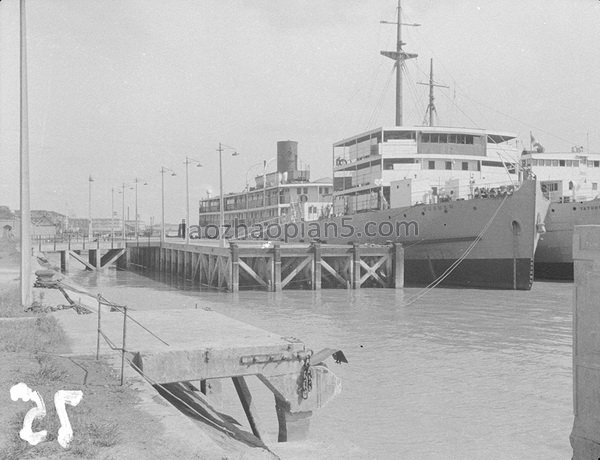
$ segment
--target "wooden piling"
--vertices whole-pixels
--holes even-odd
[[[313,275],[312,290],[320,290],[322,282],[322,255],[321,244],[316,241],[313,245],[314,262],[313,269]]]
[[[360,278],[361,280],[361,270],[360,247],[358,243],[353,243],[353,249],[352,247],[353,256],[352,285],[353,289],[359,289],[361,286]]]
[[[231,292],[239,292],[239,247],[235,242],[230,243],[231,259]]]
[[[272,283],[272,289],[277,292],[280,292],[282,289],[281,274],[281,248],[279,243],[275,243],[273,246],[273,267],[272,274],[273,278]]]
[[[60,264],[61,272],[69,272],[69,258],[70,260],[69,250],[64,250],[60,251]]]
[[[393,276],[394,283],[393,287],[398,288],[404,288],[404,249],[401,243],[393,243],[394,251],[394,259],[393,270],[394,278]]]

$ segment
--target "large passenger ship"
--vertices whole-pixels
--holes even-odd
[[[572,152],[545,152],[541,146],[536,149],[524,151],[521,158],[522,168],[538,180],[545,195],[552,201],[545,220],[546,233],[541,237],[535,255],[535,268],[536,276],[549,279],[573,279],[573,261],[572,254],[574,225],[600,225],[600,154],[586,153],[582,147],[573,147]]]
[[[469,287],[530,289],[533,279],[533,259],[539,235],[544,231],[543,222],[549,203],[534,180],[519,181],[519,153],[514,134],[476,129],[435,126],[433,65],[430,72],[429,103],[426,113],[427,126],[403,126],[402,109],[402,68],[406,60],[418,56],[404,51],[401,36],[401,3],[397,1],[397,49],[380,53],[394,61],[396,72],[396,127],[374,129],[342,140],[333,144],[333,203],[332,216],[302,227],[313,228],[313,233],[304,232],[293,240],[316,236],[328,242],[365,242],[378,243],[401,242],[405,247],[405,279],[407,283],[420,285],[433,283]]]
[[[427,109],[428,123],[423,126],[404,126],[402,118],[402,68],[406,60],[417,56],[404,51],[401,36],[401,7],[398,1],[397,46],[395,51],[382,51],[383,55],[394,60],[396,71],[396,126],[378,128],[335,142],[332,153],[333,185],[331,205],[316,221],[296,220],[280,221],[251,236],[288,241],[320,241],[330,243],[403,243],[405,251],[405,282],[414,285],[441,284],[465,287],[504,289],[530,289],[533,281],[533,259],[539,235],[544,231],[543,222],[549,203],[534,180],[519,181],[519,152],[516,145],[516,136],[509,133],[479,129],[434,126],[433,70],[430,76],[430,95]]]

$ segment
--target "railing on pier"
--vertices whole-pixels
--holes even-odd
[[[124,247],[126,244],[135,243],[143,245],[147,245],[160,240],[159,237],[143,236],[128,236],[124,237],[110,236],[107,237],[97,236],[90,237],[85,235],[69,234],[58,234],[49,236],[38,235],[32,237],[32,246],[37,248],[40,252],[49,251],[56,252],[60,250],[116,249]]]
[[[104,298],[102,295],[98,294],[97,297],[98,304],[97,313],[97,339],[96,360],[99,360],[100,350],[100,338],[102,337],[109,346],[112,351],[120,351],[121,355],[120,384],[122,387],[124,380],[124,372],[125,354],[127,351],[126,345],[127,335],[127,322],[128,320],[136,324],[151,335],[166,345],[170,345],[155,334],[130,316],[128,316],[128,307],[123,305],[116,304]],[[117,346],[102,330],[101,317],[102,306],[109,306],[111,312],[118,312],[123,314],[122,339],[122,343],[121,347]]]

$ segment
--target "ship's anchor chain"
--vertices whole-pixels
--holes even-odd
[[[309,393],[312,389],[312,375],[310,367],[310,353],[305,358],[300,377],[301,381],[299,388],[299,392],[303,399],[308,399]]]

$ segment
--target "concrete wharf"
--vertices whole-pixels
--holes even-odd
[[[401,244],[393,243],[386,245],[359,244],[343,245],[312,243],[286,243],[263,241],[247,241],[194,240],[188,244],[178,240],[167,240],[162,242],[157,239],[141,238],[137,240],[75,241],[48,240],[35,242],[33,246],[41,252],[60,253],[60,267],[63,272],[69,272],[72,258],[89,270],[102,270],[113,264],[122,269],[129,269],[145,273],[155,273],[188,281],[194,284],[234,292],[246,289],[259,289],[271,291],[280,291],[284,289],[358,288],[373,287],[400,288],[404,286],[404,250]]]
[[[218,427],[235,438],[256,446],[264,440],[265,430],[246,379],[255,376],[273,396],[278,425],[278,442],[306,439],[312,414],[341,392],[341,381],[323,362],[332,355],[337,362],[347,362],[341,351],[327,348],[315,353],[298,339],[283,337],[206,309],[134,311],[112,303],[99,296],[95,315],[77,315],[72,310],[53,313],[68,335],[72,354],[80,356],[95,356],[113,355],[116,350],[122,355],[121,380],[123,384],[123,365],[125,361],[161,394],[182,412],[191,417]],[[218,411],[222,379],[232,379],[235,389],[248,420],[252,435],[239,428],[229,417]]]

